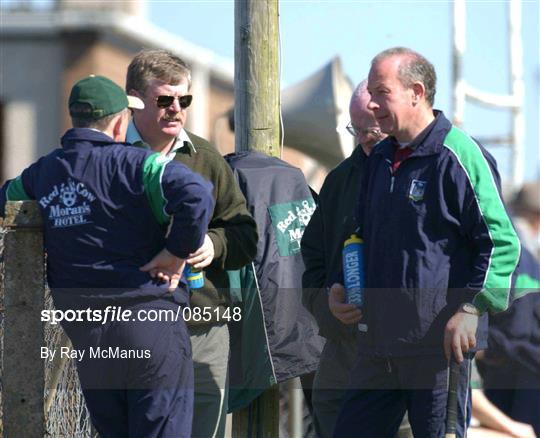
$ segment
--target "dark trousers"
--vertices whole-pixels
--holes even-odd
[[[103,324],[76,322],[63,325],[75,349],[86,351],[82,360],[76,362],[82,389],[92,422],[102,438],[141,437],[147,438],[190,437],[193,411],[193,369],[190,340],[185,323],[181,317],[176,321],[141,321],[135,315],[140,310],[176,310],[178,305],[162,300],[154,300],[121,308],[132,310],[134,315],[130,321],[110,322]]]
[[[404,415],[407,411],[413,435],[427,438],[444,437],[445,430],[449,369],[446,359],[442,356],[422,356],[387,359],[368,357],[359,357],[351,375],[351,389],[347,393],[334,430],[334,437],[338,438],[355,437],[392,438],[396,435]],[[463,437],[470,421],[471,407],[469,382],[471,358],[467,358],[460,367],[460,380],[458,390],[457,437]]]

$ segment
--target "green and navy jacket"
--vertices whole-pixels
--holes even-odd
[[[495,160],[482,146],[446,119],[442,113],[437,111],[435,120],[409,145],[414,152],[392,173],[393,157],[398,144],[391,136],[375,147],[366,164],[358,211],[359,227],[365,242],[366,291],[363,323],[367,326],[361,337],[361,348],[365,353],[377,355],[406,355],[442,353],[445,325],[463,302],[473,303],[482,313],[504,311],[508,306],[511,279],[520,257],[519,240],[503,204]],[[486,347],[487,329],[487,315],[482,315],[477,336],[478,348]]]
[[[159,154],[115,142],[105,134],[92,129],[79,128],[68,130],[62,139],[62,147],[43,157],[22,172],[20,176],[6,183],[0,191],[0,211],[3,216],[6,201],[35,199],[44,221],[44,240],[47,257],[48,283],[52,290],[69,290],[90,300],[120,300],[127,298],[168,295],[166,285],[156,286],[148,274],[138,270],[164,247],[178,257],[185,258],[202,244],[213,205],[210,184],[181,164],[163,160]],[[186,291],[179,289],[173,297],[179,302],[186,303]]]

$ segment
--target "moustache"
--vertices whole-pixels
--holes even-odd
[[[179,114],[166,114],[161,118],[164,120],[168,122],[177,122],[181,121],[181,118]]]

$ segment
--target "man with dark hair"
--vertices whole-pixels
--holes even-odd
[[[187,263],[195,269],[204,269],[205,283],[203,288],[192,290],[191,301],[194,313],[200,311],[206,317],[200,321],[188,321],[192,344],[195,376],[195,398],[193,428],[193,437],[224,437],[228,392],[228,381],[229,335],[228,326],[229,284],[226,270],[239,269],[252,260],[256,253],[257,239],[256,224],[247,209],[245,200],[228,165],[215,148],[205,140],[185,130],[187,110],[193,98],[189,93],[191,78],[189,70],[182,60],[166,50],[144,50],[135,56],[128,68],[126,86],[128,94],[140,97],[145,104],[144,110],[135,110],[127,135],[128,141],[149,148],[161,154],[164,160],[175,160],[181,162],[213,184],[215,204],[203,245],[187,257]]]
[[[384,137],[372,112],[367,107],[370,98],[367,89],[367,80],[360,83],[354,91],[350,101],[349,110],[351,121],[347,128],[350,134],[354,136],[357,146],[352,155],[346,159],[328,174],[320,192],[318,206],[305,230],[301,244],[302,254],[306,268],[303,277],[303,303],[316,319],[319,327],[319,332],[326,340],[314,380],[312,398],[314,422],[317,435],[321,437],[331,437],[348,382],[348,372],[352,366],[357,352],[357,326],[346,326],[332,315],[328,306],[327,287],[331,286],[331,276],[342,269],[341,255],[344,241],[355,231],[356,225],[354,210],[359,194],[361,178],[364,164],[374,145]]]
[[[142,109],[144,105],[139,99],[127,96],[119,86],[103,76],[90,76],[74,84],[69,99],[69,110],[75,128],[68,130],[62,138],[62,146],[24,170],[20,177],[5,183],[0,192],[0,213],[4,214],[5,203],[10,200],[36,199],[43,218],[48,281],[57,311],[78,313],[75,322],[61,322],[77,353],[78,374],[92,421],[101,436],[190,437],[193,397],[193,372],[188,332],[180,310],[189,303],[185,281],[181,278],[186,258],[202,244],[213,205],[210,184],[181,164],[164,162],[158,154],[131,147],[124,143],[129,117],[128,107]],[[181,316],[154,321],[149,312],[163,314]],[[112,311],[122,312],[123,318],[114,317]]]
[[[414,436],[444,437],[448,393],[449,361],[452,357],[461,365],[458,391],[457,436],[464,436],[470,416],[469,379],[471,352],[486,347],[487,311],[498,312],[507,308],[511,277],[519,260],[520,244],[502,201],[495,161],[482,146],[448,121],[440,111],[433,110],[431,102],[435,94],[435,69],[423,56],[407,48],[394,48],[381,53],[373,60],[368,78],[369,105],[383,132],[389,135],[374,151],[366,164],[359,204],[358,225],[365,244],[365,300],[362,310],[343,303],[344,288],[336,283],[331,287],[329,305],[334,315],[344,322],[353,324],[361,321],[365,329],[359,334],[359,355],[351,375],[352,386],[337,422],[335,436],[393,437],[406,410]]]

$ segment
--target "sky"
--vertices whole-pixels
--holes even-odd
[[[341,58],[344,71],[355,84],[367,76],[370,59],[380,51],[393,46],[407,46],[421,53],[434,64],[439,78],[435,106],[451,118],[452,3],[448,1],[394,1],[390,0],[368,1],[321,1],[279,0],[279,15],[281,58],[281,84],[284,88],[310,76],[337,55]],[[464,78],[473,86],[487,92],[506,94],[510,92],[507,20],[508,1],[467,1],[467,44],[464,61]],[[166,30],[231,60],[234,58],[234,0],[188,0],[148,0],[145,7],[148,19]],[[524,58],[526,143],[525,180],[540,179],[540,0],[522,0],[522,32]],[[511,118],[508,110],[491,109],[468,103],[465,112],[464,129],[477,138],[505,135],[509,132]],[[487,146],[497,159],[503,180],[508,171],[510,155],[507,148]],[[47,7],[51,1],[33,1],[39,7]],[[1,0],[6,5],[10,0]]]
[[[407,46],[426,56],[435,66],[438,77],[438,90],[434,106],[451,116],[452,3],[445,1],[293,1],[281,0],[279,6],[282,88],[300,81],[320,68],[335,56],[340,56],[345,72],[355,84],[367,77],[370,59],[382,50],[394,46]],[[464,60],[464,76],[470,84],[484,91],[505,94],[510,92],[507,20],[509,3],[502,1],[468,1],[466,7],[467,44]],[[152,22],[195,43],[210,49],[222,56],[234,59],[234,1],[222,1],[152,1],[147,3],[148,16]],[[526,127],[525,140],[526,148],[525,181],[540,177],[540,13],[540,2],[536,0],[522,2],[522,31],[526,88],[525,107]],[[464,129],[477,138],[505,135],[510,131],[510,111],[483,108],[468,102],[465,111]],[[496,156],[503,177],[509,170],[509,150],[501,147],[489,147],[490,151]]]

